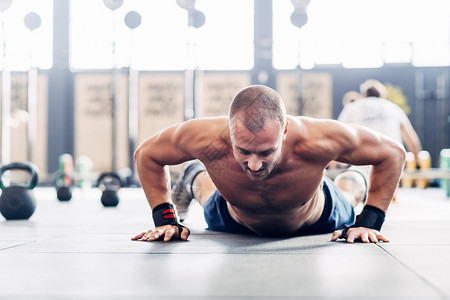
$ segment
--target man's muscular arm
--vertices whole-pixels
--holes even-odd
[[[376,242],[380,240],[387,242],[387,238],[378,232],[384,220],[384,214],[387,210],[397,188],[398,184],[403,168],[406,154],[403,146],[391,139],[383,135],[361,126],[353,125],[348,128],[343,130],[349,130],[348,134],[353,135],[351,139],[351,147],[335,160],[346,162],[353,165],[373,165],[370,178],[370,185],[366,205],[357,221],[356,226],[344,231],[346,240],[351,243],[356,239],[360,239],[364,242]],[[343,230],[338,230],[333,233],[332,240],[340,238]]]
[[[185,144],[186,137],[189,133],[190,124],[183,123],[168,128],[154,135],[142,143],[135,152],[134,156],[140,181],[148,202],[153,212],[153,217],[156,228],[141,233],[132,238],[134,240],[153,241],[162,238],[166,241],[178,238],[187,240],[190,231],[185,227],[179,224],[176,215],[170,215],[171,210],[175,212],[173,208],[170,193],[170,177],[168,165],[175,165],[195,158],[189,152],[189,145]]]

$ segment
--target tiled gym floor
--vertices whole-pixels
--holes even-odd
[[[0,299],[260,299],[450,299],[450,201],[441,189],[400,189],[396,201],[389,209],[383,233],[391,239],[391,243],[369,244],[349,244],[342,242],[329,242],[331,234],[280,239],[217,233],[205,231],[200,207],[194,206],[186,222],[193,232],[188,242],[154,243],[131,241],[132,236],[152,227],[150,210],[140,189],[120,189],[121,202],[117,208],[103,208],[100,203],[100,190],[76,191],[73,199],[67,203],[58,202],[54,189],[39,188],[35,190],[38,206],[30,221],[5,221],[0,215]]]

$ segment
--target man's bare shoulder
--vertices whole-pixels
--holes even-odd
[[[199,158],[203,155],[206,150],[212,147],[219,149],[222,149],[227,147],[229,139],[229,133],[227,117],[214,117],[212,118],[198,118],[190,120],[180,124],[176,130],[174,136],[176,140],[175,143],[181,148],[188,150],[194,157]]]
[[[321,127],[328,124],[332,124],[338,121],[332,119],[320,118],[316,118],[304,116],[296,116],[288,115],[287,117],[290,122],[293,122],[298,124],[302,124],[303,126],[310,127]]]
[[[312,157],[321,159],[322,156],[328,158],[334,156],[333,152],[339,153],[352,135],[349,130],[350,126],[347,125],[332,119],[318,119],[302,116],[297,117],[289,117],[290,124],[288,130],[288,136],[295,152],[303,157]]]
[[[321,138],[327,135],[330,130],[336,129],[336,123],[337,121],[329,119],[318,119],[309,117],[301,116],[288,116],[289,123],[289,129],[291,133],[294,133],[297,138],[303,138],[308,140],[313,136],[315,140]]]
[[[293,129],[297,133],[301,134],[306,135],[312,134],[314,137],[318,138],[322,137],[333,136],[337,133],[347,134],[351,126],[348,125],[333,119],[321,119],[302,116],[287,116],[290,123],[289,127]]]
[[[180,124],[179,129],[185,135],[190,136],[205,137],[216,136],[222,134],[228,133],[228,117],[211,117],[209,118],[198,118],[190,120]]]

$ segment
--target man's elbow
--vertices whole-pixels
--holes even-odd
[[[134,153],[133,156],[134,162],[136,163],[138,162],[139,152],[139,148],[137,148]]]
[[[140,145],[135,151],[133,155],[134,161],[136,164],[140,164],[138,163],[143,161],[142,160],[143,156],[145,156],[145,151],[143,145]]]
[[[394,146],[396,160],[402,163],[400,164],[403,166],[406,160],[406,151],[404,147],[401,144],[397,143],[395,147]]]

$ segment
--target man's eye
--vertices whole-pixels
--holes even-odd
[[[241,149],[239,149],[239,152],[244,155],[248,155],[251,153],[249,151]]]
[[[274,151],[275,150],[268,150],[261,153],[262,156],[267,156],[271,155]]]

